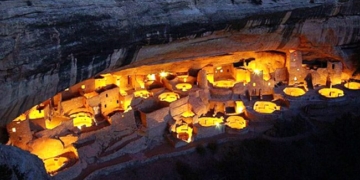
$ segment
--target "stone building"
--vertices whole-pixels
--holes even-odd
[[[114,87],[114,88],[107,90],[104,91],[99,94],[99,96],[101,107],[101,114],[106,117],[107,116],[111,113],[118,110],[122,110],[124,109],[120,106],[123,102],[122,100],[121,102],[119,89],[118,87]]]
[[[299,51],[290,51],[289,68],[288,66],[289,78],[289,85],[292,85],[305,82],[305,78],[306,74],[304,71],[306,70],[303,68],[302,67],[302,53]]]
[[[206,73],[206,77],[208,81],[208,82],[213,83],[214,81],[214,69],[213,65],[207,65],[201,69],[204,70]]]
[[[170,114],[169,113],[170,109],[169,107],[165,107],[165,108],[160,109],[149,113],[141,112],[141,121],[144,127],[145,125],[146,129],[146,133],[149,138],[161,138],[165,132],[166,128],[167,130],[168,123],[172,118]]]
[[[227,64],[225,65],[219,66],[214,68],[214,83],[213,85],[217,87],[223,87],[227,88],[232,87],[235,83],[236,82],[235,75],[235,71],[233,65],[234,64]]]
[[[57,94],[50,99],[51,104],[50,102],[50,104],[52,113],[55,114],[56,114],[60,115],[61,105],[62,97],[62,93],[59,93]]]
[[[274,84],[275,83],[272,79],[268,81],[265,81],[263,78],[263,71],[258,71],[260,72],[255,72],[251,74],[250,79],[251,79],[249,83],[247,85],[247,89],[250,97],[255,96],[269,95],[273,94],[273,90]]]
[[[277,68],[274,73],[274,79],[276,83],[283,82],[283,83],[288,81],[288,73],[287,68],[283,67],[285,68]]]
[[[235,76],[236,82],[245,83],[246,83],[250,82],[250,76],[251,72],[249,70],[241,68],[236,68],[234,69],[235,73]]]
[[[341,84],[342,67],[342,63],[339,61],[328,61],[327,64],[327,69],[328,75],[330,79],[332,85]]]
[[[206,77],[206,72],[207,74],[206,70],[202,69],[203,70],[200,70],[197,77],[197,81],[199,88],[206,89],[210,88],[209,87],[209,83]]]
[[[87,108],[89,107],[86,99],[84,96],[78,96],[80,97],[73,98],[69,100],[61,102],[61,114],[67,116],[71,114],[69,113],[73,113],[78,109],[83,108]]]
[[[88,79],[84,81],[82,81],[82,82],[75,85],[69,88],[70,90],[71,91],[75,91],[73,92],[80,91],[78,92],[82,95],[88,93],[94,92],[96,90],[95,85],[95,79]]]
[[[28,146],[27,143],[31,141],[33,137],[33,135],[32,135],[29,123],[29,120],[27,119],[25,114],[23,114],[8,124],[7,125],[7,130],[9,134],[11,144],[20,148],[24,150],[28,150]]]

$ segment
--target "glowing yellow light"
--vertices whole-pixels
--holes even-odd
[[[78,114],[74,114],[69,117],[73,118],[73,125],[79,128],[80,130],[82,126],[88,127],[92,126],[93,121],[92,120],[92,119],[89,114],[85,113],[76,113]]]
[[[217,118],[219,117],[203,117],[199,118],[199,123],[200,125],[205,127],[216,126],[218,124],[222,123],[223,121],[223,117]]]
[[[183,117],[193,117],[195,114],[190,110],[188,110],[184,112],[180,115]]]
[[[236,113],[242,113],[245,108],[245,107],[242,101],[237,101],[235,102],[236,104]]]
[[[44,118],[45,114],[43,109],[38,110],[38,108],[37,110],[38,106],[35,106],[29,110],[29,114],[28,115],[29,119],[37,119]]]
[[[156,78],[155,74],[148,74],[147,77],[148,80],[152,81],[156,80]],[[161,74],[161,73],[160,72],[160,74]]]
[[[64,157],[56,157],[58,158],[53,158],[47,159],[43,161],[44,163],[45,168],[48,173],[55,172],[57,171],[62,167],[69,161],[68,158]]]
[[[214,82],[214,86],[216,87],[223,88],[229,88],[233,87],[236,82],[234,80],[228,79],[230,80],[221,80]]]
[[[116,85],[119,87],[121,83],[121,82],[120,78],[117,78],[116,81]]]
[[[15,119],[13,120],[16,121],[22,121],[26,120],[26,115],[24,114],[22,114]]]
[[[254,88],[256,85],[256,83],[253,83]]]
[[[85,89],[86,86],[85,85],[81,85],[81,89]]]
[[[95,81],[95,87],[97,88],[101,88],[106,86],[106,78],[102,77],[103,78],[96,78]]]
[[[87,97],[85,98],[89,99],[93,97],[98,96],[98,93],[94,91],[88,93],[86,93],[82,96]]]
[[[207,75],[206,73],[206,78],[212,85],[214,82],[214,74],[212,74],[208,73]]]
[[[182,91],[186,91],[192,88],[192,85],[188,83],[180,83],[175,86],[176,88],[177,89],[181,89]]]
[[[119,87],[120,87],[121,77],[120,75],[115,75],[114,73],[113,77],[116,78],[115,84]]]
[[[222,69],[221,65],[220,67],[216,67],[216,70],[221,70]]]
[[[169,74],[167,73],[169,72],[161,71],[159,75],[160,75],[160,77],[164,78],[165,77]]]
[[[149,92],[146,90],[139,90],[134,92],[134,96],[137,97],[148,98],[150,96],[150,92]]]
[[[62,116],[58,116],[54,117],[50,120],[45,120],[45,127],[48,129],[52,129],[58,126],[63,122],[70,120],[68,117]]]
[[[122,96],[126,96],[127,94],[127,92],[121,89],[120,92],[120,93]]]
[[[294,77],[294,81],[297,81],[297,77]]]
[[[360,88],[360,83],[356,82],[349,82],[344,85],[344,86],[349,89],[354,90],[359,90]]]
[[[254,73],[257,75],[258,75],[262,72],[258,69],[254,69]]]
[[[253,108],[256,112],[268,114],[272,113],[276,110],[280,110],[280,106],[278,106],[274,103],[265,101],[258,101],[254,104]]]
[[[109,73],[105,73],[107,74],[101,74],[99,75],[105,78],[113,75]]]
[[[128,106],[126,110],[123,112],[127,112],[133,109],[132,108],[131,106]]]
[[[269,86],[272,84],[269,82],[268,85]]]
[[[237,107],[236,109],[237,113],[242,113],[244,109],[243,107]]]
[[[77,152],[75,148],[71,145],[69,145],[65,147],[64,146],[63,142],[57,139],[43,138],[41,138],[34,141],[33,141],[31,153],[37,155],[39,158],[44,160],[47,159],[51,158],[56,157],[67,152],[72,152],[76,154],[77,157]]]
[[[69,88],[66,88],[65,91],[69,91]]]
[[[180,97],[177,93],[169,92],[165,92],[161,94],[157,97],[161,100],[160,101],[172,102],[180,98]]]
[[[231,116],[229,117],[228,117],[226,121],[227,121],[226,124],[228,126],[234,129],[241,129],[245,128],[247,124],[245,119],[243,117],[239,116]]]
[[[342,90],[335,88],[322,88],[324,89],[320,89],[319,92],[322,96],[329,98],[336,98],[344,96],[344,92]]]
[[[16,128],[12,128],[12,132],[16,132]]]
[[[182,125],[176,128],[177,138],[178,138],[188,143],[190,143],[192,139],[192,135],[193,129],[186,124],[185,124],[183,125]]]
[[[294,96],[295,97],[304,95],[306,93],[305,90],[301,89],[302,88],[292,87],[288,87],[284,89],[283,92],[288,95],[290,96]]]

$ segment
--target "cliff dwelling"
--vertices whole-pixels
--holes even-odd
[[[131,134],[125,136],[135,141],[144,138],[160,141],[164,139],[175,148],[181,147],[198,139],[213,137],[228,133],[245,134],[252,129],[252,123],[259,124],[273,122],[288,111],[295,111],[299,109],[298,104],[314,105],[319,104],[340,103],[348,101],[348,97],[358,94],[357,81],[341,69],[341,62],[327,61],[323,71],[317,72],[317,79],[305,79],[313,73],[302,62],[302,51],[291,50],[286,51],[236,52],[225,55],[180,61],[155,65],[148,65],[102,74],[78,83],[66,89],[22,114],[11,123],[7,125],[10,137],[10,144],[31,152],[43,160],[47,172],[54,175],[64,169],[71,168],[80,157],[85,148],[95,142],[83,135],[107,131],[110,136],[118,130],[130,130]],[[115,148],[119,146],[115,137],[106,148]],[[98,148],[97,156],[107,152]],[[89,143],[84,147],[78,143],[83,141]],[[274,97],[281,97],[281,101],[277,101]],[[246,59],[252,59],[249,63]]]
[[[8,25],[0,35],[0,58],[1,102],[0,111],[3,147],[13,146],[25,153],[31,153],[42,168],[44,179],[97,179],[105,174],[115,178],[117,171],[150,163],[162,159],[195,153],[203,153],[200,147],[214,143],[217,147],[230,142],[241,142],[245,139],[262,138],[272,142],[296,142],[328,131],[330,126],[336,124],[345,112],[359,118],[360,85],[359,64],[360,17],[359,13],[360,3],[353,1],[328,1],[324,0],[297,2],[289,0],[273,1],[274,0],[214,2],[218,7],[211,7],[205,2],[180,0],[175,2],[151,2],[147,8],[139,2],[93,2],[102,10],[99,15],[77,15],[72,8],[84,6],[73,2],[66,8],[66,12],[55,11],[64,14],[61,21],[56,19],[47,20],[36,16],[31,19],[35,10],[46,13],[41,5],[58,7],[56,2],[38,1],[25,3],[5,1],[0,2],[0,12],[5,14],[0,23]],[[19,15],[20,10],[25,4],[28,15]],[[16,26],[7,19],[15,19],[22,23]],[[5,11],[5,6],[15,8],[14,12]],[[284,133],[278,133],[285,125],[289,130]],[[264,13],[259,13],[258,7],[265,7]],[[294,134],[293,129],[300,130]]]

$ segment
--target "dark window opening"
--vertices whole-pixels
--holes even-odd
[[[106,109],[106,104],[104,106]]]
[[[106,97],[108,97],[108,94],[106,94]]]
[[[188,70],[188,75],[193,77],[197,77],[198,73],[201,69],[197,69],[191,68]]]
[[[237,68],[238,67],[243,67],[244,65],[244,59],[242,59],[237,62],[233,63],[233,66]]]
[[[249,59],[245,59],[246,66],[248,66],[251,61],[255,60],[255,58],[247,58]]]
[[[332,64],[332,69],[335,69],[335,64]]]
[[[225,110],[226,113],[235,113],[236,112],[235,107],[226,107]]]
[[[327,68],[327,61],[321,60],[313,60],[309,61],[307,60],[303,60],[302,63],[304,66],[305,64],[307,69],[312,69],[317,70],[319,68]]]

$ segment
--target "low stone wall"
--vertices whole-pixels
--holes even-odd
[[[245,112],[245,115],[249,118],[247,119],[251,119],[252,122],[264,122],[273,121],[277,119],[277,117],[278,119],[281,113],[280,112],[276,112],[269,114],[262,114],[255,111],[253,109],[247,108]]]
[[[211,89],[210,90],[211,98],[218,99],[231,99],[232,95],[232,91],[231,89],[219,88],[213,88]]]
[[[208,127],[204,127],[198,124],[195,124],[194,127],[194,131],[197,135],[196,134],[196,139],[198,139],[210,137],[225,133],[225,125],[221,124],[217,126]]]

